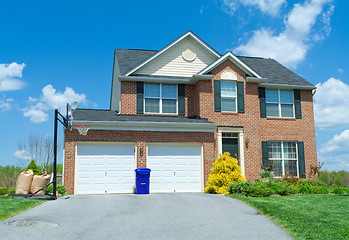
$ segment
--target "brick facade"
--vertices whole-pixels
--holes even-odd
[[[185,116],[199,116],[213,122],[217,123],[221,126],[242,126],[244,129],[244,137],[249,139],[248,147],[244,143],[244,158],[246,179],[254,181],[258,176],[261,170],[262,156],[261,141],[281,140],[292,141],[303,141],[305,150],[306,172],[308,177],[310,170],[310,166],[317,166],[317,161],[312,92],[311,90],[301,90],[302,119],[292,119],[260,118],[260,108],[258,92],[258,83],[246,83],[245,73],[238,67],[228,60],[211,71],[214,76],[212,80],[200,80],[194,85],[186,85],[185,90],[185,103],[186,107]],[[72,131],[66,131],[65,140],[65,166],[64,182],[69,193],[73,193],[74,189],[75,147],[78,142],[84,141],[101,142],[133,142],[137,144],[137,163],[138,167],[146,167],[146,155],[143,150],[143,155],[140,149],[145,149],[148,142],[153,142],[198,143],[203,144],[204,178],[205,183],[206,183],[212,164],[218,155],[218,149],[217,144],[218,133],[178,132],[154,132],[95,130],[90,130],[87,136],[82,136],[76,130]],[[238,81],[244,81],[245,93],[245,113],[233,113],[215,112],[214,105],[213,80],[219,79],[222,73],[227,70],[234,71],[238,77]],[[136,114],[136,82],[121,82],[121,114]]]

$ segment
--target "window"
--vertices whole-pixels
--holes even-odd
[[[267,117],[276,117],[293,118],[294,116],[294,104],[293,91],[281,90],[266,90],[266,109]]]
[[[157,84],[144,84],[144,107],[145,113],[152,113],[173,114],[177,114],[177,85]]]
[[[268,157],[275,175],[276,177],[280,177],[285,175],[286,174],[294,176],[298,176],[298,172],[297,143],[295,142],[268,142]]]
[[[224,112],[236,112],[237,106],[236,82],[234,81],[221,81],[221,110]]]

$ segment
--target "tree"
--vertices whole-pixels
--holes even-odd
[[[34,160],[32,160],[27,167],[26,170],[27,171],[30,169],[33,171],[34,175],[38,175],[40,172],[40,171],[37,165]]]
[[[228,185],[234,182],[242,182],[247,180],[241,175],[241,170],[238,164],[238,160],[236,158],[232,158],[228,152],[224,152],[226,153],[220,155],[216,160],[211,170],[205,191],[206,193],[223,194],[228,193],[227,190]]]
[[[25,141],[19,142],[18,146],[19,152],[23,155],[23,159],[25,159],[29,157],[34,160],[37,165],[39,169],[39,171],[44,172],[48,171],[52,166],[54,155],[54,146],[53,141],[51,136],[46,135],[46,136],[35,135],[31,134]]]

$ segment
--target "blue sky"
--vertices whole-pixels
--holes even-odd
[[[325,162],[324,168],[331,170],[349,170],[349,84],[348,76],[349,66],[347,59],[349,51],[349,21],[346,17],[349,1],[313,0],[290,1],[280,0],[255,0],[175,1],[102,1],[9,1],[2,3],[0,18],[2,23],[0,42],[0,165],[16,165],[22,161],[17,158],[18,142],[23,140],[31,134],[53,135],[53,109],[58,108],[63,111],[66,101],[79,100],[79,107],[109,109],[112,76],[113,54],[114,48],[147,49],[158,50],[190,29],[222,55],[229,50],[238,55],[273,57],[319,88],[314,96],[317,137],[317,148],[319,160]]]

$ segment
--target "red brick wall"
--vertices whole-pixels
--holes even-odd
[[[84,142],[88,141],[93,142],[131,142],[137,144],[137,167],[146,167],[146,144],[149,143],[196,143],[204,145],[203,146],[204,176],[204,181],[206,182],[213,162],[215,161],[216,146],[214,142],[214,133],[182,132],[156,132],[134,131],[121,131],[99,130],[90,130],[86,136],[81,135],[75,130],[71,131],[67,130],[65,132],[65,149],[64,172],[64,182],[68,193],[74,193],[75,151],[75,147],[78,142]]]

